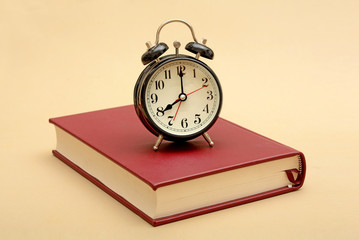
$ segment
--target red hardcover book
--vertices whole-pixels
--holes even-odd
[[[199,138],[183,143],[163,142],[157,152],[151,150],[156,137],[147,131],[142,125],[135,112],[134,106],[126,106],[49,119],[55,126],[57,138],[57,147],[52,153],[58,158],[151,224],[155,226],[187,218],[289,192],[299,189],[303,185],[305,174],[305,158],[301,152],[253,132],[221,118],[216,123],[208,132],[215,143],[214,147],[209,147],[205,139]]]

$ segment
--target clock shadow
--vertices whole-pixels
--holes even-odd
[[[178,152],[176,153],[182,152],[186,152],[197,151],[206,147],[208,148],[208,144],[204,143],[202,142],[204,141],[185,141],[181,142],[163,142],[160,146],[158,151],[165,152]]]

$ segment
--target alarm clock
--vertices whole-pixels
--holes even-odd
[[[143,55],[141,59],[143,64],[147,65],[140,75],[136,83],[134,90],[134,105],[136,113],[143,124],[149,131],[158,137],[152,149],[157,150],[163,139],[171,141],[186,141],[202,135],[209,145],[213,146],[214,144],[207,132],[211,128],[218,118],[221,109],[223,96],[220,83],[214,71],[206,64],[198,59],[201,57],[209,59],[213,59],[214,55],[213,51],[205,45],[207,41],[204,39],[200,44],[196,38],[192,26],[184,20],[176,19],[172,19],[161,24],[157,31],[155,44],[152,47],[150,42],[145,43],[148,49]],[[177,22],[185,24],[190,30],[194,41],[186,44],[185,49],[195,55],[191,56],[179,53],[180,42],[176,41],[173,44],[176,53],[162,56],[169,48],[166,43],[159,42],[160,33],[163,27],[167,24]]]

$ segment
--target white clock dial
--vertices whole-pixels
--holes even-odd
[[[201,132],[214,122],[218,115],[221,104],[221,91],[215,76],[205,67],[191,60],[174,60],[163,65],[153,73],[148,82],[145,91],[145,103],[149,118],[161,131],[173,136],[179,136],[186,137]]]

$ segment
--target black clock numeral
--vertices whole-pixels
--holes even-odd
[[[205,107],[203,110],[203,112],[209,113],[209,108],[207,103]]]
[[[195,114],[195,117],[194,124],[200,124],[201,122],[200,114]]]
[[[196,69],[193,69],[193,77],[196,78]]]
[[[185,69],[186,69],[185,66],[179,65],[181,66],[177,66],[177,75],[180,75],[180,72],[184,73]]]
[[[182,128],[187,128],[188,126],[187,118],[183,118],[181,121],[181,124]]]
[[[157,94],[153,93],[150,95],[151,99],[151,103],[153,104],[157,103],[158,99],[158,98]]]
[[[202,86],[202,87],[209,86],[207,85],[208,79],[209,78],[202,78],[203,83]]]
[[[173,120],[174,116],[168,116],[169,121],[168,124],[170,126],[174,125],[173,124]]]
[[[171,79],[171,70],[165,70],[165,79]]]
[[[210,91],[207,91],[208,96],[207,97],[208,100],[212,100],[213,99],[213,95],[212,91],[208,90]]]
[[[162,80],[157,80],[159,81],[155,81],[155,86],[156,90],[162,90],[164,87],[164,81]]]
[[[158,107],[157,109],[157,113],[156,114],[158,117],[162,117],[164,115],[164,111],[163,107]]]

